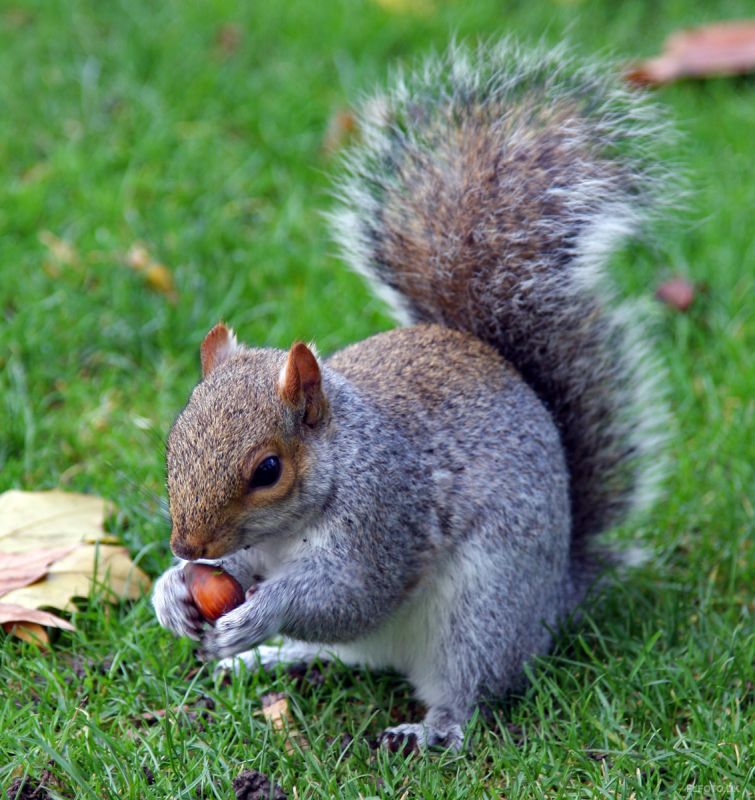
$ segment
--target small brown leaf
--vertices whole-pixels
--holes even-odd
[[[40,242],[46,246],[56,262],[62,265],[76,265],[80,263],[79,255],[75,248],[68,242],[60,238],[51,232],[46,230],[41,230],[38,235]]]
[[[656,291],[656,298],[667,305],[679,311],[684,312],[692,305],[695,297],[695,289],[694,285],[685,279],[680,277],[675,277],[666,281],[659,285]]]
[[[348,142],[356,132],[357,124],[356,118],[352,110],[343,108],[335,111],[330,118],[322,143],[322,149],[328,154],[333,154]]]
[[[135,243],[128,251],[126,255],[126,264],[137,271],[143,271],[151,262],[151,258],[148,250],[142,243]]]
[[[755,19],[722,22],[687,30],[678,31],[667,38],[661,55],[635,64],[626,72],[626,80],[637,85],[655,86],[686,77],[700,78],[744,74],[755,70]]]
[[[146,283],[150,288],[167,296],[172,303],[178,299],[172,274],[169,268],[153,259],[149,251],[145,245],[137,242],[130,248],[125,257],[125,262],[129,267],[142,274]]]
[[[301,750],[308,746],[306,741],[300,732],[295,728],[286,695],[282,693],[270,693],[261,697],[263,715],[270,723],[273,729],[277,731],[285,732],[286,736],[284,747],[289,754],[296,750],[295,742]]]
[[[33,644],[43,649],[47,649],[50,642],[50,638],[46,628],[37,623],[29,622],[9,622],[2,623],[2,627],[5,632],[31,644]]]
[[[261,700],[263,716],[269,721],[275,730],[281,730],[293,722],[290,712],[286,695],[282,693],[272,693],[261,696]]]
[[[148,725],[155,724],[165,718],[166,714],[170,711],[175,714],[182,711],[186,713],[190,711],[191,707],[186,704],[171,710],[162,708],[144,712],[138,715],[138,720]]]
[[[436,11],[435,0],[374,0],[378,5],[385,10],[390,12],[397,13],[421,15],[430,15]]]
[[[216,54],[222,57],[228,57],[232,55],[237,51],[243,40],[243,29],[239,25],[232,23],[227,23],[218,28],[215,35],[215,50]]]

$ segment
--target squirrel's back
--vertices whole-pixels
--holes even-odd
[[[650,360],[629,323],[631,313],[613,306],[603,271],[608,256],[621,238],[633,231],[653,205],[661,176],[650,154],[659,129],[642,96],[625,91],[602,65],[581,66],[563,50],[523,53],[515,44],[504,44],[471,52],[455,46],[445,58],[432,60],[413,75],[398,77],[392,90],[364,103],[359,121],[362,140],[347,157],[348,174],[339,187],[343,208],[333,216],[335,232],[352,266],[370,280],[404,325],[430,322],[469,332],[495,347],[518,370],[548,408],[560,432],[570,475],[574,558],[589,561],[587,542],[596,534],[622,521],[629,511],[648,499],[654,487],[658,432],[664,425],[662,405],[656,401]]]
[[[342,375],[379,422],[381,439],[399,453],[409,449],[422,475],[413,475],[411,469],[392,477],[412,492],[432,491],[434,506],[446,545],[463,538],[476,528],[475,520],[490,518],[493,509],[510,508],[514,517],[520,514],[523,500],[538,505],[542,517],[553,515],[564,520],[568,531],[569,508],[564,454],[555,424],[539,398],[494,348],[470,334],[440,326],[425,324],[383,332],[339,351],[326,361],[329,368]],[[550,529],[548,539],[558,539],[557,531]],[[509,529],[499,535],[510,537],[515,534]],[[509,519],[499,519],[504,530]]]

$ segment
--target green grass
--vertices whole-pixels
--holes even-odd
[[[0,381],[0,489],[61,487],[111,497],[120,511],[111,523],[151,575],[170,563],[164,496],[163,440],[198,374],[198,344],[211,325],[225,317],[249,343],[284,347],[300,336],[329,352],[391,324],[361,283],[337,263],[320,212],[327,207],[331,161],[320,146],[331,114],[383,78],[389,65],[444,46],[451,35],[494,37],[505,33],[556,42],[566,33],[578,51],[649,55],[679,26],[752,13],[749,2],[439,2],[435,14],[392,13],[369,1],[275,3],[11,0],[0,7]],[[320,686],[257,673],[222,686],[205,670],[195,673],[192,647],[157,628],[147,598],[109,612],[95,601],[73,617],[78,632],[60,636],[49,654],[5,637],[0,642],[0,787],[22,773],[37,777],[49,762],[54,796],[100,798],[231,797],[230,780],[245,768],[263,770],[293,797],[746,797],[752,795],[754,702],[752,443],[755,261],[752,214],[755,203],[755,81],[741,79],[682,84],[659,92],[684,136],[674,157],[684,163],[690,189],[683,211],[661,228],[653,246],[632,246],[617,261],[617,276],[628,294],[650,298],[659,279],[680,271],[703,286],[689,314],[662,313],[658,346],[669,367],[669,397],[678,423],[666,496],[643,527],[619,534],[656,548],[657,558],[596,600],[587,619],[532,669],[532,685],[522,698],[499,710],[501,725],[476,719],[470,730],[471,753],[399,757],[372,751],[366,742],[397,714],[410,713],[408,688],[395,678],[331,668]],[[309,749],[289,751],[260,715],[260,695],[284,690]],[[179,299],[174,305],[124,264],[124,255],[137,240],[173,271]],[[208,696],[216,705],[202,725],[176,709]],[[217,32],[232,23],[242,39],[230,53],[217,45]],[[45,231],[70,244],[75,256],[57,263]],[[148,726],[140,714],[173,708],[161,722]],[[345,732],[356,738],[344,754],[330,741]]]

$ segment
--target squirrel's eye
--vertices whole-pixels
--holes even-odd
[[[249,482],[249,488],[251,489],[270,486],[276,483],[280,476],[281,472],[281,466],[279,458],[275,456],[269,456],[262,461],[257,467]]]

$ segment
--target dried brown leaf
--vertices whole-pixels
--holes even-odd
[[[159,263],[151,263],[144,271],[145,280],[152,289],[171,297],[175,295],[175,286],[173,280],[172,272],[164,265]]]
[[[331,116],[323,139],[322,146],[323,150],[328,154],[333,154],[342,147],[354,136],[357,126],[357,121],[354,113],[351,109],[343,108],[335,111]]]
[[[77,250],[70,243],[47,230],[43,230],[38,233],[38,237],[40,241],[48,250],[50,254],[57,263],[63,265],[78,265],[81,261]]]
[[[293,722],[288,704],[288,700],[285,694],[281,693],[270,693],[261,697],[262,709],[263,716],[269,721],[275,730],[280,730],[284,729]]]
[[[135,270],[140,271],[144,270],[151,262],[151,257],[146,247],[141,243],[135,243],[128,251],[126,255],[126,262],[128,266]]]
[[[436,5],[434,0],[374,0],[378,5],[385,10],[394,13],[425,15],[430,15],[436,11]]]
[[[50,639],[47,628],[37,623],[27,622],[6,622],[1,626],[5,632],[29,643],[45,649],[49,646]]]
[[[167,296],[172,303],[178,299],[172,273],[168,267],[154,259],[146,246],[142,243],[136,242],[126,254],[125,262],[129,267],[142,274],[146,283],[150,288]]]
[[[685,77],[701,78],[742,74],[755,71],[755,20],[737,20],[717,23],[693,29],[678,31],[667,38],[661,55],[635,64],[626,73],[626,79],[635,84],[651,86],[663,84]]]
[[[679,311],[684,312],[692,305],[695,297],[695,289],[694,285],[685,279],[680,277],[674,277],[660,284],[656,291],[656,298],[667,305]]]
[[[52,613],[36,609],[32,609],[2,601],[0,604],[0,624],[6,625],[21,622],[27,622],[59,628],[67,630],[75,630],[75,627],[69,622]]]
[[[286,695],[282,693],[271,693],[261,697],[263,715],[274,730],[284,732],[286,736],[284,747],[288,753],[294,752],[297,746],[301,749],[306,749],[308,745],[305,738],[295,727]]]
[[[222,24],[217,30],[214,39],[215,50],[216,54],[221,57],[230,57],[238,50],[243,41],[244,32],[240,25],[232,23]]]

